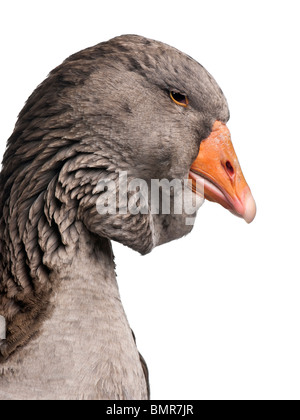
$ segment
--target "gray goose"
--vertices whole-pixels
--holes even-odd
[[[190,179],[194,192],[196,179],[203,181],[205,198],[217,202],[250,223],[255,215],[255,204],[237,160],[226,124],[229,118],[227,101],[214,79],[201,65],[185,54],[165,44],[134,35],[118,37],[73,55],[56,68],[32,94],[20,114],[13,133],[7,143],[0,180],[0,315],[6,322],[6,339],[0,340],[0,399],[109,399],[149,399],[149,388],[146,364],[138,351],[120,299],[115,273],[114,258],[110,241],[115,240],[143,254],[149,253],[154,247],[188,234],[193,226],[186,223],[186,214],[141,214],[99,214],[96,204],[102,192],[97,187],[100,181],[110,177],[113,181],[121,171],[126,171],[129,180],[139,178],[150,184],[151,179]]]

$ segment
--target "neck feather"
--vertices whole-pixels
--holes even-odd
[[[6,377],[5,386],[2,390],[0,380],[0,394],[1,398],[68,399],[97,399],[147,399],[147,387],[142,366],[132,333],[122,306],[115,276],[113,257],[109,240],[96,238],[82,228],[71,260],[58,264],[54,263],[50,277],[55,277],[56,288],[49,300],[49,311],[52,315],[45,319],[37,335],[31,338],[28,344],[20,349],[1,365],[2,375]]]
[[[114,239],[142,252],[147,252],[154,246],[149,222],[145,216],[139,216],[125,223],[98,215],[95,205],[99,195],[96,190],[97,183],[109,174],[116,175],[117,166],[107,157],[111,155],[111,143],[102,138],[98,131],[93,132],[94,122],[93,103],[88,102],[92,112],[92,122],[87,116],[83,118],[82,109],[76,109],[81,80],[74,83],[62,77],[64,66],[55,71],[32,95],[21,113],[13,134],[9,139],[0,176],[0,315],[5,317],[7,325],[7,339],[0,341],[0,388],[1,384],[1,369],[7,373],[19,371],[16,366],[32,367],[31,383],[37,383],[42,367],[47,371],[56,364],[61,371],[73,386],[76,381],[75,377],[70,378],[64,370],[59,358],[68,366],[66,355],[61,354],[69,337],[74,346],[74,374],[85,375],[79,368],[79,359],[83,365],[89,358],[93,361],[96,374],[87,377],[105,381],[111,376],[113,385],[105,387],[111,395],[125,395],[135,377],[142,381],[141,391],[144,395],[145,379],[141,372],[141,363],[136,364],[139,357],[120,300],[114,272],[113,258],[108,238]],[[49,364],[40,350],[43,346],[51,348],[56,359],[49,358]],[[101,133],[111,133],[105,114],[101,120]],[[129,386],[124,388],[119,369],[124,370]],[[126,365],[134,367],[134,375],[126,370]],[[126,353],[132,362],[126,364]],[[120,360],[119,366],[116,358],[116,350]],[[82,313],[78,319],[78,307]],[[49,370],[49,382],[53,378]],[[97,364],[93,357],[98,354]]]

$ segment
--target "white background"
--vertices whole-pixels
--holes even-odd
[[[213,1],[88,1],[8,1],[0,5],[0,39],[1,45],[0,150],[2,154],[19,112],[28,96],[53,68],[74,52],[121,34],[136,33],[168,43],[192,56],[209,70],[225,92],[231,111],[230,128],[237,154],[258,206],[257,218],[250,226],[216,204],[205,203],[198,215],[196,226],[191,234],[183,239],[156,249],[145,258],[120,245],[115,246],[118,275],[124,306],[137,337],[139,347],[151,371],[152,399],[300,399],[300,357],[299,194],[300,135],[299,130],[299,74],[299,1]]]

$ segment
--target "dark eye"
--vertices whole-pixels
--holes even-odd
[[[178,105],[185,107],[187,107],[189,102],[187,96],[177,92],[171,91],[170,92],[170,96],[173,101]]]

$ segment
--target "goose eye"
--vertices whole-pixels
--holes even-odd
[[[185,107],[187,107],[189,102],[188,101],[188,97],[185,95],[178,93],[179,92],[170,91],[170,96],[173,101],[178,105]]]

